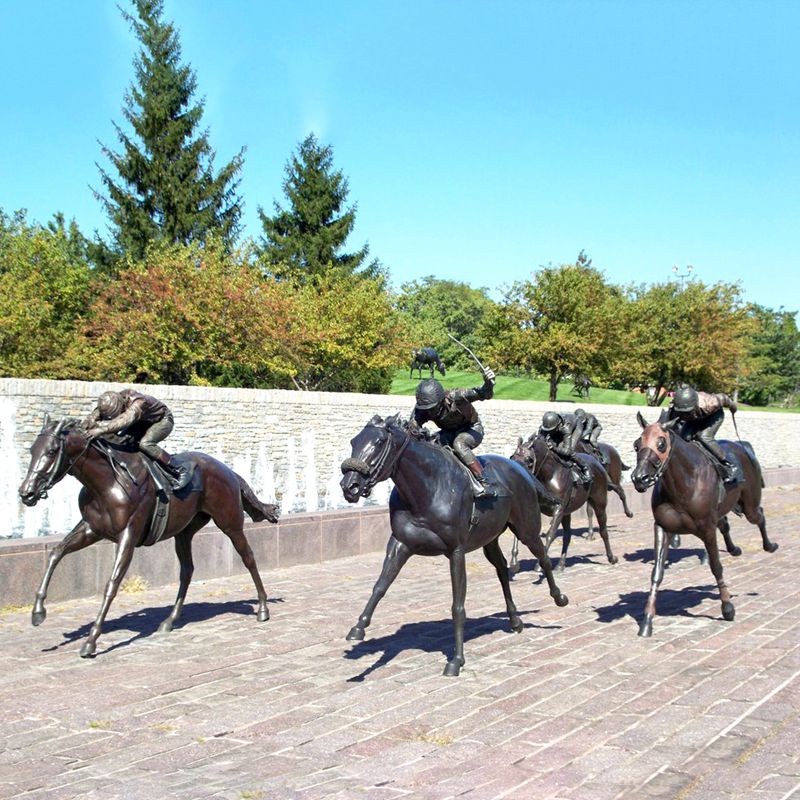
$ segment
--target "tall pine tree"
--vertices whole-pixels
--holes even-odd
[[[124,98],[123,114],[132,129],[132,136],[115,124],[122,149],[118,153],[101,144],[102,150],[120,176],[117,181],[98,165],[107,194],[94,193],[105,206],[111,222],[114,254],[141,258],[149,241],[160,241],[176,244],[202,243],[211,232],[231,246],[239,232],[242,201],[238,193],[244,148],[217,173],[213,168],[214,153],[209,144],[207,130],[198,131],[204,103],[192,101],[197,85],[194,70],[181,63],[180,40],[174,26],[162,19],[163,0],[134,0],[136,14],[122,12],[141,44],[141,49],[134,61],[135,78]]]
[[[331,269],[373,277],[381,276],[381,262],[374,260],[364,268],[369,251],[367,243],[355,253],[341,253],[342,249],[355,224],[356,205],[345,209],[349,188],[347,179],[333,167],[333,151],[331,146],[321,146],[312,132],[298,147],[298,151],[286,164],[283,188],[289,203],[289,209],[283,209],[278,202],[274,202],[274,217],[258,207],[264,233],[259,248],[260,261],[267,271],[279,278],[291,280],[299,284],[314,281]]]

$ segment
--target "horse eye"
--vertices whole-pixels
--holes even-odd
[[[664,453],[666,450],[666,442],[663,438],[659,438],[658,442],[657,443],[657,448],[659,452]]]
[[[634,442],[633,447],[636,452],[637,451],[640,449],[641,440],[638,439]]]

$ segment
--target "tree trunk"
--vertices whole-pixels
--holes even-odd
[[[557,398],[558,376],[558,370],[555,368],[551,368],[550,374],[549,399],[550,402],[555,402]]]

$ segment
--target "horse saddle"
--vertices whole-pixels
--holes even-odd
[[[740,461],[732,451],[721,443],[720,444],[726,454],[728,460],[733,466],[733,478],[732,480],[726,468],[713,453],[709,450],[698,440],[692,440],[695,445],[710,461],[714,467],[723,484],[729,486],[734,486],[744,481],[744,473]]]
[[[156,504],[147,534],[138,546],[151,546],[160,541],[164,534],[169,518],[170,500],[175,493],[180,497],[196,491],[200,491],[202,487],[199,474],[195,470],[196,464],[191,457],[178,455],[174,458],[185,466],[191,477],[188,485],[176,493],[173,488],[170,476],[165,471],[158,462],[142,454],[142,460],[156,487]]]

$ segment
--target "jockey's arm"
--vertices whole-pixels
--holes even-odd
[[[123,413],[112,419],[104,422],[99,422],[94,426],[93,431],[105,434],[110,433],[116,433],[125,429],[140,419],[143,413],[142,403],[138,401],[134,401]]]
[[[85,419],[82,424],[82,427],[86,430],[93,428],[98,422],[100,418],[100,410],[96,407]]]

